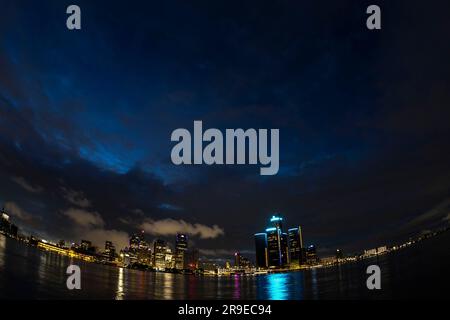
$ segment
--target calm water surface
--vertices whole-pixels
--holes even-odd
[[[343,265],[337,267],[287,273],[255,276],[207,277],[138,271],[88,263],[29,247],[0,235],[0,299],[7,299],[278,299],[379,299],[402,298],[448,298],[450,287],[450,231],[410,248],[377,258],[356,263]],[[382,274],[382,289],[376,292],[367,290],[365,269],[370,264],[379,264]],[[82,272],[82,289],[70,291],[66,289],[66,267],[71,264],[78,264]]]

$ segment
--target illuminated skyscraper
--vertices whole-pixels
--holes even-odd
[[[308,264],[314,264],[318,262],[317,254],[316,252],[316,248],[314,245],[310,245],[307,247],[306,254],[306,259]]]
[[[267,228],[265,233],[259,233],[255,234],[255,240],[256,262],[258,267],[272,267],[270,268],[285,267],[291,263],[291,255],[290,246],[292,246],[293,257],[296,259],[296,263],[300,263],[303,243],[300,227],[289,229],[288,233],[283,232],[282,228],[283,218],[277,215],[273,215],[270,219],[270,227]]]
[[[116,254],[115,250],[115,246],[113,245],[111,241],[105,241],[105,249],[104,253],[105,255],[110,261],[114,260]]]
[[[252,265],[249,259],[244,256],[240,255],[239,266],[239,268],[244,269],[251,268],[252,266]]]
[[[343,251],[341,249],[337,249],[336,252],[336,260],[338,261],[344,258]]]
[[[281,246],[281,230],[275,227],[271,227],[271,228],[266,229],[267,237],[267,242],[268,248],[267,246],[268,256],[268,266],[271,267],[279,267],[282,265]]]
[[[273,215],[270,220],[272,227],[273,227],[277,228],[281,230],[282,228],[282,223],[283,219],[282,217]]]
[[[187,235],[183,234],[177,234],[176,238],[175,257],[175,268],[181,270],[181,269],[185,269],[187,266],[187,257],[188,243],[188,239]]]
[[[239,252],[235,252],[234,256],[235,260],[234,266],[236,267],[240,267],[241,256]]]
[[[143,230],[139,233],[134,234],[130,237],[128,254],[130,255],[132,261],[141,264],[150,266],[154,262],[152,258],[150,245],[145,239],[145,235]]]
[[[166,268],[165,253],[166,255],[166,243],[164,240],[158,239],[154,242],[154,259],[153,266],[157,269],[161,270]]]
[[[18,228],[16,225],[12,224],[10,220],[10,216],[8,215],[4,209],[2,209],[0,217],[0,230],[8,235],[13,237],[17,237],[18,233]]]
[[[3,208],[1,212],[1,219],[7,222],[9,222],[10,218],[10,217],[6,212],[4,208]]]
[[[80,247],[83,251],[88,252],[92,248],[92,244],[91,241],[85,240],[81,240],[81,243]]]
[[[281,232],[280,244],[281,258],[281,265],[284,266],[290,263],[289,254],[288,239],[288,235],[285,233]]]
[[[8,233],[10,229],[11,224],[10,222],[10,218],[8,214],[6,213],[4,209],[2,209],[0,219],[0,230],[6,233]]]
[[[165,259],[165,267],[166,269],[170,269],[174,268],[175,264],[175,257],[173,253],[171,248],[167,247],[166,246]]]
[[[268,250],[268,262],[269,267],[281,267],[286,265],[289,261],[288,243],[287,234],[282,232],[282,224],[283,218],[277,215],[273,215],[270,220],[272,227],[266,229],[267,236]]]
[[[267,238],[267,234],[265,233],[258,233],[256,234],[255,235],[255,245],[256,259],[256,263],[257,267],[263,268],[267,268],[268,266],[268,255]]]
[[[302,231],[300,226],[297,227],[288,229],[289,244],[290,262],[293,265],[300,265],[304,263],[304,256],[303,251],[304,253],[303,244]]]
[[[133,234],[130,238],[129,244],[131,249],[138,249],[140,244],[141,240],[140,236],[137,234]]]

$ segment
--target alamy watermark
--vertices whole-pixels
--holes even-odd
[[[66,12],[69,16],[67,17],[66,24],[67,29],[72,30],[81,30],[81,8],[77,5],[69,5],[66,10]],[[366,12],[369,16],[366,21],[366,27],[370,30],[381,30],[381,8],[377,5],[369,5],[366,10]]]
[[[366,285],[369,290],[380,290],[381,288],[381,270],[379,266],[377,265],[371,265],[367,267],[366,273],[371,275],[367,278],[366,283]]]
[[[171,133],[171,142],[179,142],[172,148],[171,157],[172,163],[176,165],[184,164],[189,165],[193,164],[197,165],[202,164],[213,165],[252,164],[250,165],[261,164],[260,175],[274,175],[278,173],[279,167],[279,129],[255,129],[251,128],[244,131],[243,129],[226,129],[224,136],[219,129],[211,128],[203,132],[203,125],[202,121],[194,121],[193,137],[188,129],[178,128]],[[202,143],[207,142],[205,146]]]
[[[67,289],[71,290],[75,289],[80,290],[81,288],[81,271],[79,266],[77,265],[69,265],[66,270],[66,274],[69,275],[66,281],[66,283]]]

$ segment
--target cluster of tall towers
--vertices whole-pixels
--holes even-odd
[[[144,233],[142,230],[141,234],[135,234],[130,237],[130,245],[125,250],[130,263],[137,263],[150,266],[158,270],[171,269],[176,269],[181,270],[190,268],[189,264],[194,265],[196,268],[198,264],[198,259],[194,260],[196,251],[194,248],[189,257],[188,254],[188,237],[184,234],[176,234],[175,251],[170,248],[166,241],[161,239],[156,239],[153,244],[153,252],[150,245],[144,238]]]
[[[283,232],[283,217],[274,214],[270,219],[270,225],[264,232],[255,234],[256,265],[261,268],[270,268],[285,267],[289,265],[300,265],[305,263],[305,254],[306,252],[303,245],[303,239],[301,227],[290,228],[287,233]]]

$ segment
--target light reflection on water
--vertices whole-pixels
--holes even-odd
[[[311,270],[311,281],[312,285],[311,285],[313,297],[315,299],[317,299],[318,295],[318,291],[317,276],[317,268],[316,270],[315,268]]]
[[[0,235],[0,269],[2,269],[4,268],[5,260],[5,254],[6,238],[4,236]]]
[[[170,273],[162,273],[163,277],[163,299],[168,300],[175,298],[173,297],[174,279],[175,275]]]
[[[400,297],[408,296],[417,297],[426,292],[427,297],[439,295],[436,286],[440,289],[450,287],[449,274],[440,271],[450,269],[450,259],[448,251],[440,249],[445,245],[432,242],[417,251],[403,251],[391,256],[382,256],[377,260],[345,265],[334,268],[315,269],[307,271],[250,276],[241,275],[216,277],[185,275],[156,272],[144,272],[84,262],[29,247],[0,235],[0,299],[166,299],[265,299],[278,300],[326,299],[391,298],[394,292]],[[367,264],[379,264],[384,273],[383,288],[380,292],[369,292],[365,284]],[[67,276],[65,270],[69,264],[78,264],[82,272],[82,290],[67,290],[66,283]],[[412,279],[418,290],[405,290]],[[441,241],[448,243],[449,237]]]
[[[115,300],[123,300],[124,296],[124,272],[123,268],[119,268],[118,278],[116,294]]]
[[[288,299],[289,296],[288,291],[288,285],[289,275],[286,273],[282,274],[281,273],[277,274],[271,274],[267,276],[268,289],[267,295],[268,293],[268,299],[273,300],[284,300]]]
[[[233,278],[234,286],[233,295],[233,299],[240,299],[241,295],[240,288],[240,275],[234,275],[234,280]]]

